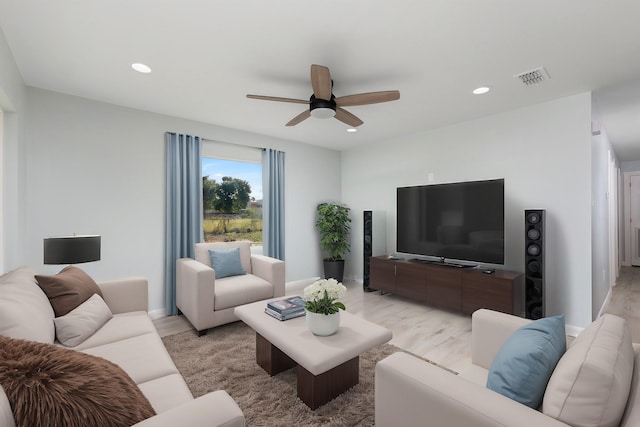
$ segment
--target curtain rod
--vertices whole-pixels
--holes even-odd
[[[221,143],[222,144],[232,145],[240,147],[252,148],[257,149],[264,150],[267,148],[265,147],[253,146],[240,144],[232,143],[224,141],[210,139],[201,137],[201,140],[205,142]]]
[[[236,146],[256,149],[263,150],[267,149],[269,147],[264,147],[248,145],[233,143],[225,141],[217,140],[199,136],[200,140],[202,141],[209,142],[218,143]],[[179,134],[182,132],[168,131],[166,132],[168,133]],[[193,136],[197,136],[199,135],[195,135]]]

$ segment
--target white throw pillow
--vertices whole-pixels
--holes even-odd
[[[0,276],[0,335],[15,338],[24,339],[46,343],[53,343],[55,338],[55,330],[53,321],[54,312],[46,295],[36,283],[33,270],[27,267],[21,267]]]
[[[559,361],[549,381],[543,400],[542,412],[547,415],[573,426],[589,426],[611,427],[618,426],[624,412],[629,393],[634,366],[634,354],[629,327],[624,319],[610,314],[605,314],[590,325],[579,335]]]
[[[54,318],[57,339],[62,344],[68,347],[73,347],[78,345],[92,335],[114,316],[104,301],[98,294],[94,294],[87,300],[66,315]]]

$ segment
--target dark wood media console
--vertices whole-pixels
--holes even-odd
[[[520,316],[524,315],[524,274],[516,272],[503,270],[496,270],[490,275],[477,268],[460,268],[408,260],[394,260],[382,255],[382,257],[370,257],[370,288],[395,294],[441,308],[458,311],[469,314],[480,308],[490,309]]]

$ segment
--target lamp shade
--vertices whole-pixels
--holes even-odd
[[[75,264],[96,261],[100,260],[101,252],[101,236],[97,235],[80,235],[78,236],[70,236],[47,238],[44,239],[44,264]]]

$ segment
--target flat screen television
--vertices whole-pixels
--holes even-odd
[[[397,188],[397,252],[408,254],[440,258],[439,262],[450,260],[497,264],[504,264],[504,179],[403,187]],[[466,265],[449,262],[450,265],[461,266]]]

